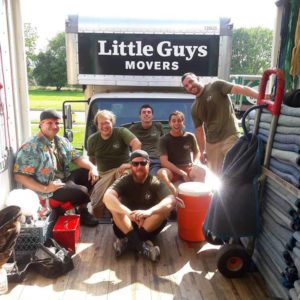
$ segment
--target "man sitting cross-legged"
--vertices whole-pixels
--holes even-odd
[[[103,201],[113,216],[113,229],[117,239],[113,244],[116,256],[120,256],[128,249],[132,250],[148,258],[152,261],[158,261],[160,256],[160,248],[151,242],[161,231],[167,223],[167,218],[174,207],[176,202],[175,198],[165,184],[160,181],[156,176],[149,175],[149,157],[146,151],[141,150],[137,150],[132,153],[130,157],[132,173],[121,178],[114,182],[104,195]]]

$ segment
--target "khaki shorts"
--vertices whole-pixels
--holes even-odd
[[[103,198],[104,194],[109,187],[111,186],[114,181],[120,177],[120,175],[118,171],[118,168],[114,168],[105,172],[100,172],[100,178],[96,183],[94,186],[92,193],[90,197],[93,210],[94,211],[98,210],[99,211],[99,217],[101,217],[100,215],[103,214],[103,209],[104,211],[105,206],[103,202]],[[130,173],[129,169],[125,171],[123,175]]]
[[[226,154],[239,138],[237,135],[233,135],[220,142],[212,144],[206,143],[206,150],[208,166],[212,172],[213,172],[217,175],[221,175],[224,159]]]

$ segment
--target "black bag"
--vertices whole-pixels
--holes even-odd
[[[293,107],[300,107],[300,89],[296,89],[298,90],[293,90],[289,92],[285,93],[284,97],[283,98],[283,103],[288,106]]]
[[[53,279],[63,275],[75,268],[74,267],[72,257],[72,253],[67,251],[67,250],[59,245],[55,240],[50,238],[44,244],[39,244],[37,249],[34,254],[24,256],[17,261],[14,255],[10,256],[13,261],[9,261],[13,265],[12,269],[8,271],[7,276],[9,282],[22,282],[25,278],[27,273],[31,270],[33,270],[46,277]]]
[[[48,278],[56,278],[65,274],[75,268],[74,267],[73,261],[71,256],[72,254],[58,244],[54,239],[50,238],[43,244],[45,245],[40,244],[34,255],[33,262],[34,260],[33,269],[42,275]]]

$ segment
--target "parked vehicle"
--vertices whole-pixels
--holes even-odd
[[[96,130],[93,124],[93,118],[98,109],[110,109],[117,115],[117,126],[121,126],[138,121],[139,106],[146,103],[153,105],[155,118],[167,124],[169,114],[175,110],[181,110],[186,115],[186,128],[189,132],[194,130],[190,114],[190,108],[194,98],[185,93],[181,85],[181,76],[187,72],[193,72],[209,80],[219,77],[228,80],[230,67],[232,38],[232,25],[229,19],[222,18],[214,21],[188,20],[184,21],[174,20],[140,20],[112,19],[99,19],[76,16],[70,16],[66,22],[66,40],[68,83],[85,85],[85,94],[87,106],[87,114],[85,142],[90,134]],[[71,107],[65,107],[65,136],[71,138]],[[64,105],[70,105],[67,101]]]

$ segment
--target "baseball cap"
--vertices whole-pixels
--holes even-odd
[[[130,158],[131,162],[134,158],[140,157],[144,158],[149,161],[149,156],[147,152],[143,150],[136,150],[132,152],[130,156]]]
[[[50,109],[46,110],[45,110],[41,112],[40,117],[40,121],[47,119],[61,119],[61,118],[60,114],[57,111]]]

